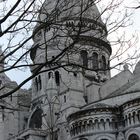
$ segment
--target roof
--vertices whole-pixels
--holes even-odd
[[[101,108],[111,108],[115,107],[104,103],[93,103],[95,104],[88,105],[83,107],[82,110],[94,109]]]
[[[129,84],[133,76],[133,75],[129,70],[125,70],[121,72],[120,73],[109,80],[102,86],[101,86],[100,90],[100,94],[102,99],[105,98],[112,96],[118,96],[116,95],[120,94],[120,90],[121,92],[126,89],[130,86]]]
[[[140,83],[140,62],[138,62],[135,67],[135,69],[133,73],[134,74],[126,74],[124,72],[118,75],[118,76],[122,76],[122,86],[121,83],[118,83],[121,81],[119,81],[117,76],[116,78],[116,82],[121,85],[120,87],[117,87],[116,85],[116,90],[115,90],[110,94],[106,97],[106,98],[110,97],[108,98],[112,97],[125,94],[129,93],[140,92],[140,85],[139,87]],[[128,70],[125,71],[128,73]],[[124,75],[126,75],[125,78]],[[126,77],[127,75],[129,76],[127,77]]]

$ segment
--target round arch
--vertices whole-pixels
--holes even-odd
[[[138,140],[140,139],[140,131],[138,131],[137,129],[132,128],[130,129],[125,133],[126,140],[130,140],[130,138],[133,138],[134,137],[135,138],[135,136],[138,136],[139,139]],[[136,137],[137,138],[137,137]]]
[[[138,135],[134,134],[131,134],[128,138],[128,140],[139,140],[140,139]]]
[[[115,140],[115,137],[114,137],[110,135],[102,135],[98,136],[94,139],[97,140]]]
[[[82,59],[82,64],[84,67],[88,67],[88,52],[85,50],[81,50],[80,54]]]
[[[94,70],[97,70],[98,69],[98,65],[99,61],[98,63],[98,57],[99,57],[97,52],[93,52],[92,56],[93,58],[93,60],[92,64],[93,62],[92,66]]]
[[[43,112],[41,108],[38,107],[36,108],[35,109],[31,114],[28,121],[28,128],[41,128],[42,126],[42,114]]]

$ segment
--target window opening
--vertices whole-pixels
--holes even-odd
[[[73,73],[74,77],[77,77],[77,73],[75,72]]]
[[[84,95],[83,97],[86,103],[88,103],[88,99],[87,95]]]
[[[35,81],[36,90],[38,91],[38,81],[36,76]]]
[[[52,77],[53,73],[51,72],[48,73],[48,78],[50,79]]]
[[[66,95],[64,95],[64,103],[66,103]]]
[[[58,71],[56,71],[55,74],[55,80],[58,87],[60,84],[60,76]]]
[[[41,75],[40,77],[40,74],[38,78],[38,83],[39,85],[38,86],[40,90],[42,87]]]
[[[96,70],[98,69],[98,54],[95,52],[94,51],[92,55],[93,57],[93,69]]]
[[[106,68],[106,60],[105,56],[102,56],[101,69],[105,70]]]
[[[84,67],[88,67],[88,54],[86,50],[82,50],[81,53],[82,62]]]
[[[29,128],[41,128],[42,124],[42,117],[43,111],[41,109],[37,109],[33,114],[32,116],[29,124]]]
[[[131,134],[128,139],[129,140],[139,140],[139,137],[135,134]]]

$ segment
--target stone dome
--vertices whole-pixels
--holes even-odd
[[[85,0],[84,1],[78,0],[63,0],[58,3],[57,4],[57,0],[45,0],[43,6],[40,11],[39,20],[43,21],[47,21],[47,20],[52,22],[52,23],[56,21],[56,20],[60,22],[68,22],[68,23],[71,27],[71,24],[77,27],[82,24],[82,26],[84,26],[94,28],[94,30],[100,30],[104,31],[105,34],[107,34],[107,30],[105,24],[102,22],[101,15],[96,5],[93,1]],[[40,25],[38,23],[38,25],[36,27]]]
[[[64,17],[79,17],[80,14],[81,16],[81,10],[82,12],[82,17],[93,19],[98,18],[98,19],[102,24],[100,13],[96,5],[93,1],[85,0],[84,1],[78,0],[68,0],[60,1],[59,4],[57,0],[45,0],[45,1],[41,10],[46,12],[44,13],[48,14],[46,16],[50,14],[50,12],[51,14],[53,9],[54,11],[54,8],[57,13],[53,13],[56,14],[59,12],[60,12],[62,13],[58,15],[62,15]]]

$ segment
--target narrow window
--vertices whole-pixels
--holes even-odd
[[[42,124],[42,119],[43,111],[41,109],[37,109],[33,114],[31,117],[29,124],[29,128],[41,128]]]
[[[105,70],[106,68],[106,60],[105,56],[102,56],[101,67],[101,69]]]
[[[66,96],[64,94],[64,103],[66,103]]]
[[[110,66],[110,60],[108,60],[107,67],[109,70]]]
[[[35,81],[36,92],[37,90],[38,92],[38,80],[36,76]]]
[[[38,81],[38,86],[41,91],[42,85],[41,76],[39,74]]]
[[[95,51],[92,55],[93,57],[93,69],[96,70],[98,69],[98,55]]]
[[[58,87],[60,84],[60,76],[58,71],[56,71],[55,74],[55,80]]]
[[[84,95],[83,97],[86,103],[88,103],[88,99],[87,95]]]
[[[74,77],[77,77],[77,73],[75,72],[73,73]]]
[[[48,73],[48,78],[50,79],[52,77],[53,73],[51,72]]]
[[[82,50],[81,53],[82,63],[84,67],[88,67],[88,54],[86,50]]]

